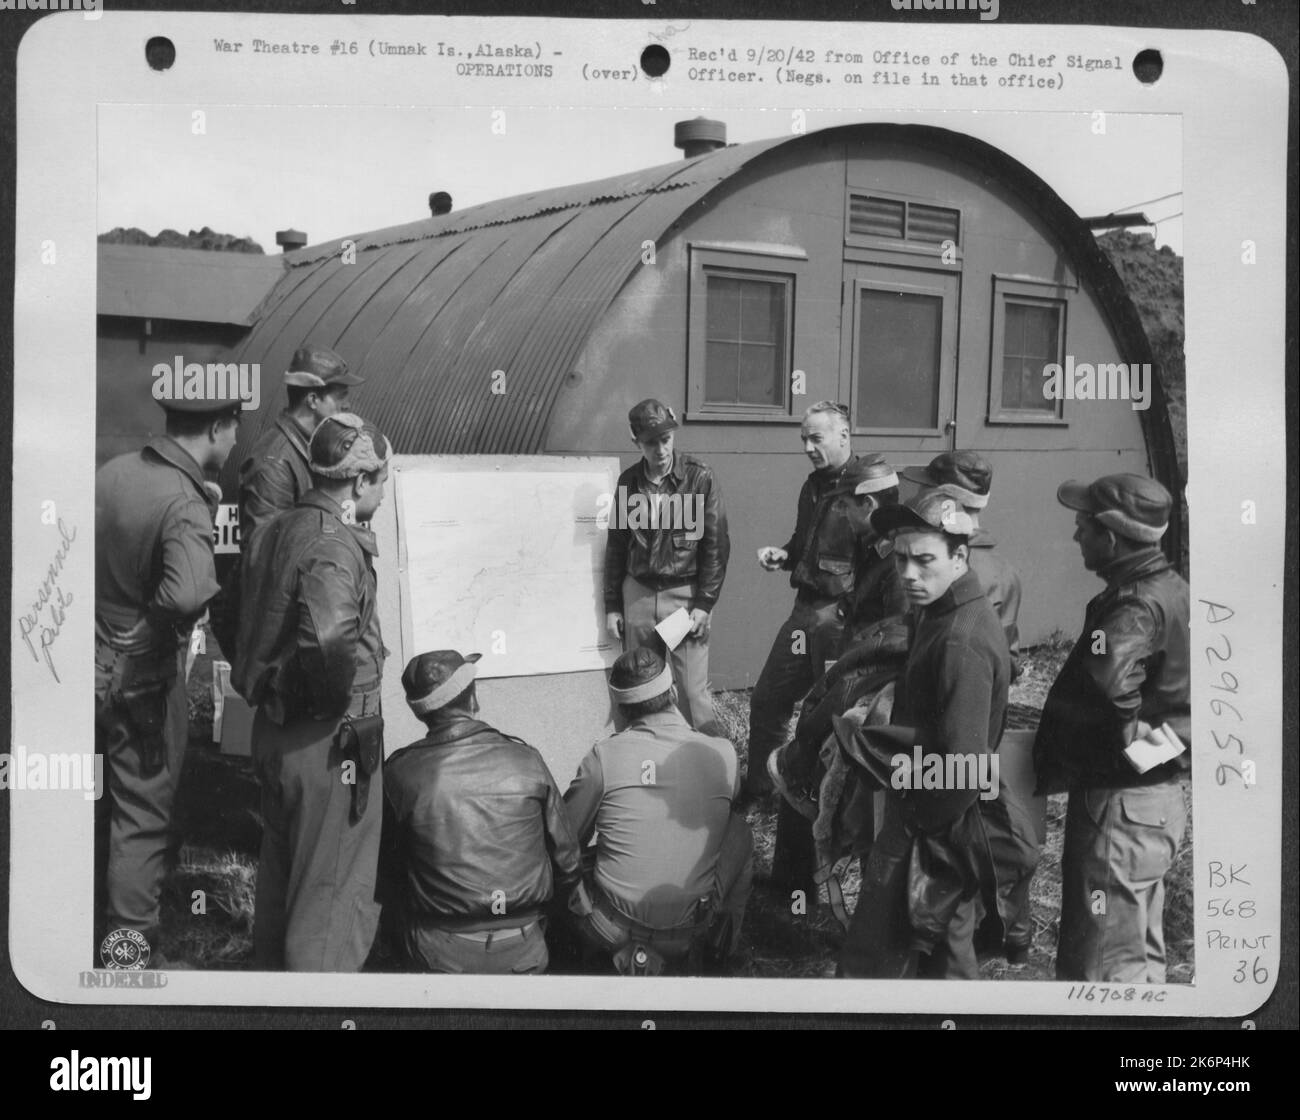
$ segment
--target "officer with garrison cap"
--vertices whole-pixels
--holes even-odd
[[[1120,983],[1165,982],[1163,926],[1164,877],[1175,860],[1187,820],[1182,781],[1189,771],[1187,752],[1142,770],[1128,749],[1141,740],[1159,741],[1162,726],[1184,745],[1190,742],[1190,588],[1158,547],[1169,521],[1173,498],[1160,483],[1140,475],[1118,473],[1087,483],[1071,481],[1059,486],[1057,500],[1075,513],[1075,534],[1085,568],[1105,580],[1105,587],[1086,607],[1082,632],[1047,696],[1033,749],[1040,793],[1069,792],[1062,859],[1062,908],[1056,969],[1057,979]]]
[[[141,451],[120,455],[103,466],[96,475],[95,751],[104,756],[108,795],[97,802],[97,902],[110,938],[119,930],[136,931],[149,945],[154,966],[164,962],[158,948],[159,902],[173,801],[180,777],[188,735],[188,716],[183,666],[190,630],[218,589],[213,556],[213,521],[219,490],[204,476],[219,471],[236,442],[241,402],[235,397],[165,400],[165,434],[149,441]]]
[[[273,519],[255,536],[243,562],[240,625],[231,682],[257,711],[252,728],[252,751],[262,788],[263,833],[255,902],[254,949],[260,967],[308,971],[357,971],[365,961],[379,920],[375,886],[382,811],[380,685],[385,654],[376,607],[375,538],[363,527],[382,503],[391,449],[385,437],[354,414],[342,413],[322,421],[308,444],[312,486],[293,509]]]

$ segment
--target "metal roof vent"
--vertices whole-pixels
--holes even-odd
[[[451,195],[444,191],[438,191],[430,194],[428,200],[429,208],[432,216],[440,216],[451,212],[453,203]]]
[[[677,122],[674,127],[674,146],[683,150],[684,158],[691,159],[726,146],[726,126],[724,122],[698,117],[692,120]]]
[[[307,233],[290,228],[283,230],[277,231],[275,236],[277,245],[287,252],[304,247],[307,243]]]

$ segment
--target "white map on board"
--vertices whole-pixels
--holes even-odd
[[[440,469],[436,462],[397,471],[398,524],[404,543],[403,583],[414,651],[449,649],[482,653],[479,676],[500,677],[605,669],[619,653],[605,632],[601,584],[606,531],[596,518],[601,495],[613,492],[618,461],[581,460],[570,469],[555,460],[519,459],[498,470]]]

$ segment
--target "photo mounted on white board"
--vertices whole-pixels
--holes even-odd
[[[1207,927],[1196,874],[1229,847],[1278,867],[1275,816],[1248,840],[1234,833],[1273,747],[1223,719],[1262,726],[1266,656],[1248,679],[1237,626],[1259,634],[1253,659],[1277,637],[1211,550],[1185,499],[1190,467],[1218,468],[1220,449],[1195,433],[1215,412],[1184,336],[1185,242],[1184,175],[1243,175],[1203,154],[1206,102],[1181,84],[1143,90],[1131,66],[1085,65],[1138,38],[1036,29],[980,28],[981,50],[957,50],[967,31],[889,28],[897,51],[810,26],[807,44],[769,51],[760,26],[696,24],[672,38],[672,66],[609,97],[567,49],[561,24],[540,20],[522,61],[479,57],[490,21],[414,20],[356,41],[430,46],[446,91],[412,101],[414,72],[335,50],[309,20],[193,17],[177,57],[203,60],[168,99],[94,95],[95,408],[83,419],[95,455],[65,479],[84,543],[62,576],[83,608],[56,648],[92,692],[102,781],[60,842],[96,852],[94,875],[69,876],[69,930],[49,958],[77,962],[68,999],[98,1000],[124,970],[159,974],[167,1001],[223,1002],[258,975],[259,1001],[455,1005],[479,990],[515,1006],[628,1006],[762,1007],[766,979],[802,980],[785,1009],[961,1007],[1090,1014],[1096,984],[1118,993],[1111,1014],[1194,1014],[1237,1005],[1231,967],[1275,926],[1276,875],[1229,927]],[[209,44],[223,42],[319,42],[323,52],[283,62],[307,82],[299,103],[271,93],[254,57]],[[363,101],[325,106],[307,92],[347,67],[383,78]],[[320,151],[365,150],[322,182]],[[1241,415],[1262,414],[1281,380],[1260,382]],[[663,28],[623,24],[625,56]],[[20,365],[17,416],[37,407]],[[241,102],[229,94],[234,73],[256,76]],[[27,711],[30,743],[53,717]]]

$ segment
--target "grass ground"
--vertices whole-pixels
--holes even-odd
[[[185,839],[163,893],[163,929],[168,955],[201,968],[226,969],[252,968],[253,894],[260,829],[257,786],[247,760],[220,755],[211,741],[210,654],[197,660],[191,678],[191,740],[176,809],[176,832]],[[774,893],[768,885],[776,827],[775,804],[770,801],[751,806],[747,814],[755,839],[756,882],[747,913],[737,976],[806,978],[832,975],[843,934],[826,904],[809,905],[807,915],[792,915],[789,896]],[[1066,798],[1057,795],[1048,800],[1046,841],[1031,893],[1033,939],[1028,964],[1012,967],[1001,956],[982,961],[984,979],[1052,980],[1060,906],[1060,860]],[[1167,883],[1165,926],[1170,982],[1191,983],[1193,976],[1193,952],[1190,786],[1187,790],[1189,830]],[[1022,654],[1022,674],[1010,691],[1014,716],[1039,709],[1070,645],[1059,636]],[[715,703],[729,735],[743,760],[747,754],[748,690],[715,694]],[[841,878],[850,913],[861,883],[856,863]]]

